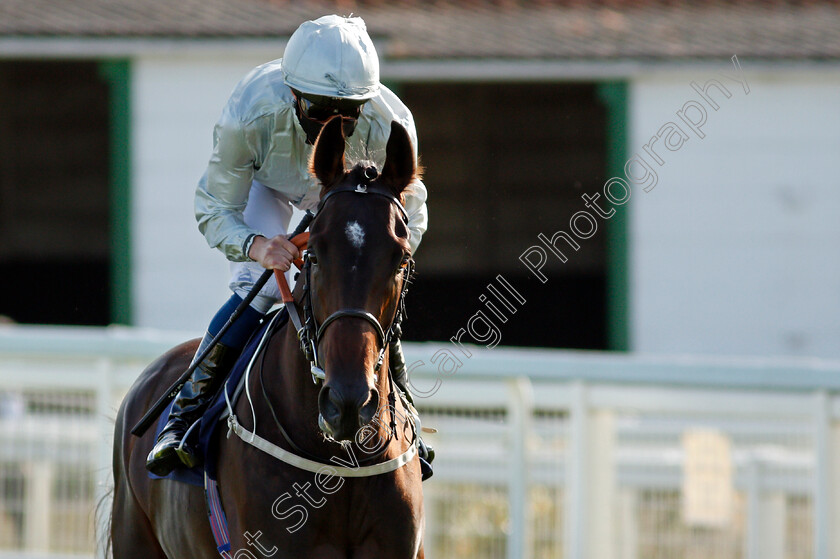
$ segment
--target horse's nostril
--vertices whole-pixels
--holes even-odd
[[[362,385],[358,396],[347,396],[347,386],[342,390],[332,387],[324,386],[321,390],[319,396],[319,410],[322,424],[321,429],[336,440],[352,440],[356,435],[357,430],[372,421],[379,407],[379,392]]]
[[[375,389],[371,389],[368,400],[359,410],[359,416],[360,426],[364,426],[371,422],[378,409],[379,401],[379,392]]]
[[[335,391],[325,386],[322,389],[319,395],[319,410],[325,421],[331,425],[335,425],[339,422],[341,414],[341,402],[340,395]]]

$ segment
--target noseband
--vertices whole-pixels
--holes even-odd
[[[409,279],[413,270],[413,260],[409,258],[403,269],[403,280],[395,312],[387,331],[374,315],[363,309],[350,308],[340,309],[332,313],[319,325],[313,311],[311,295],[311,260],[308,253],[304,256],[303,277],[303,323],[295,325],[303,354],[310,363],[313,381],[317,383],[325,379],[325,374],[318,355],[318,348],[327,328],[341,318],[353,318],[365,320],[372,326],[381,345],[374,371],[378,375],[383,363],[386,349],[395,340],[401,337],[401,323],[405,315],[405,298]],[[397,207],[407,227],[408,215],[400,200],[387,190],[377,185],[372,185],[364,182],[354,186],[342,186],[329,191],[320,201],[313,224],[320,215],[326,203],[334,196],[341,193],[351,193],[355,195],[384,197]],[[371,177],[367,169],[364,174],[366,179],[376,178],[375,174]]]

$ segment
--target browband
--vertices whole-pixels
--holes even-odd
[[[336,194],[344,192],[351,192],[359,194],[371,194],[387,198],[390,201],[397,207],[402,215],[403,221],[407,225],[409,221],[408,215],[406,210],[398,198],[389,191],[377,185],[373,185],[364,183],[360,183],[354,186],[348,185],[342,186],[329,190],[326,194],[320,201],[317,210],[316,216],[318,215],[326,202],[329,198]]]

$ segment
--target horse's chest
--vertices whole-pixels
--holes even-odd
[[[295,553],[295,557],[327,558],[336,557],[347,558],[349,553],[358,558],[390,556],[395,549],[403,549],[396,557],[409,557],[419,538],[418,519],[422,517],[422,511],[409,501],[372,488],[368,481],[312,475],[289,480],[270,491],[263,491],[249,504],[244,504],[240,493],[234,519],[229,513],[232,550],[247,549],[252,552],[256,551],[267,557],[278,551]],[[276,498],[269,500],[264,497],[275,494]]]

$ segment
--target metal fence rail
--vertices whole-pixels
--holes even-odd
[[[840,559],[840,471],[840,364],[812,361],[649,357],[576,352],[465,348],[431,344],[405,344],[424,424],[439,429],[427,438],[437,449],[435,477],[424,485],[427,515],[426,546],[429,558],[702,559]],[[48,559],[97,556],[95,504],[108,495],[113,418],[124,392],[148,362],[189,335],[123,329],[14,328],[0,329],[0,556]]]

